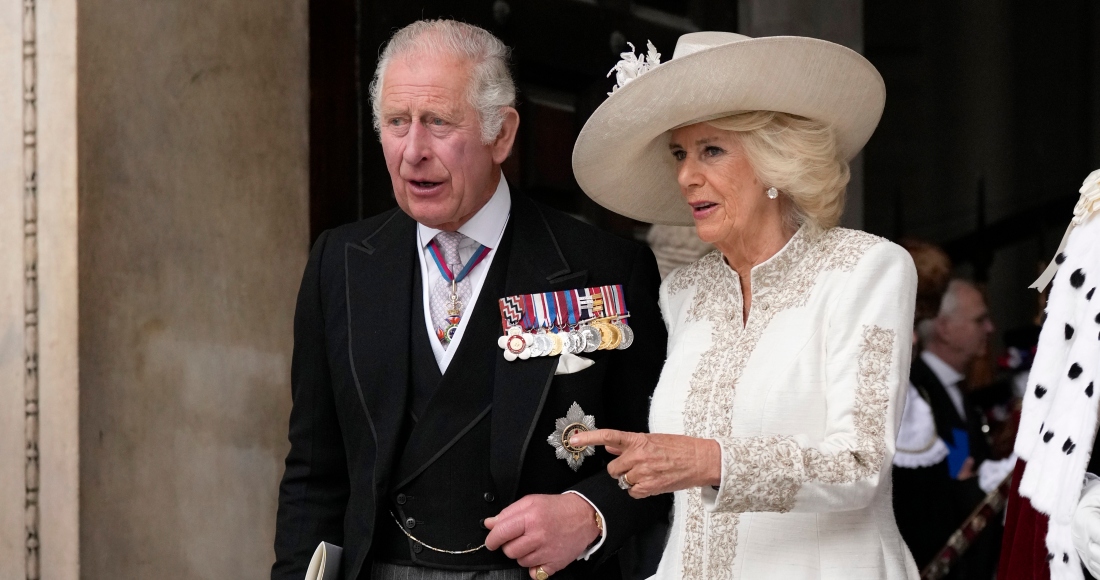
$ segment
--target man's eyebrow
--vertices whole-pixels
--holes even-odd
[[[426,109],[420,112],[420,118],[429,117],[437,117],[447,121],[452,121],[460,117],[458,109],[450,109],[445,110],[431,109]]]

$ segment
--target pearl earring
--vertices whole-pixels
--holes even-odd
[[[770,187],[766,190],[766,194],[769,199],[775,199],[779,196],[778,190],[774,187]]]

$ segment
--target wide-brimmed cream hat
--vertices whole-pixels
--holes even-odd
[[[668,149],[670,129],[742,112],[763,110],[790,113],[830,124],[835,132],[840,150],[848,161],[863,148],[880,120],[885,100],[885,84],[873,65],[853,50],[824,40],[801,37],[776,37],[752,38],[727,32],[697,32],[681,36],[670,61],[657,65],[616,90],[592,115],[581,131],[573,151],[572,164],[579,186],[597,203],[621,215],[651,223],[690,225],[694,223],[676,180],[674,159]]]

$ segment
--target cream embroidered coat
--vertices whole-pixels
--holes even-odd
[[[652,400],[650,430],[716,439],[722,447],[722,481],[718,491],[709,487],[676,491],[673,527],[655,579],[917,579],[918,572],[896,526],[892,507],[890,469],[908,381],[916,275],[910,256],[897,245],[863,232],[836,228],[812,237],[803,227],[780,252],[752,270],[750,315],[743,325],[741,292],[738,276],[716,251],[670,275],[661,286],[660,303],[669,332],[668,358]]]

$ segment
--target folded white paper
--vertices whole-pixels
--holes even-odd
[[[337,580],[340,570],[342,548],[333,544],[322,541],[318,546],[311,560],[306,573],[305,580]]]

